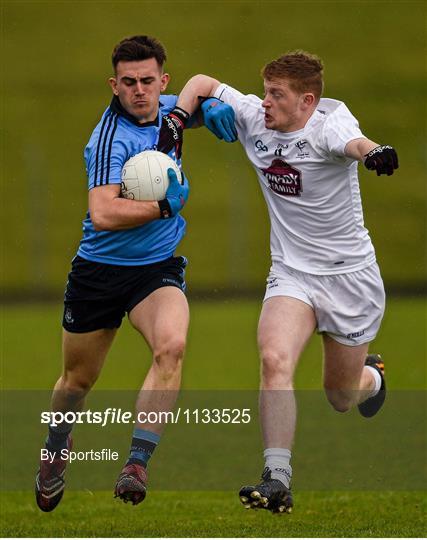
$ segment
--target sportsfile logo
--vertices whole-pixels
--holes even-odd
[[[267,168],[263,168],[261,169],[269,184],[270,189],[275,193],[281,196],[286,197],[292,196],[297,197],[301,196],[302,190],[302,183],[301,172],[287,163],[282,159],[274,159],[271,165]]]

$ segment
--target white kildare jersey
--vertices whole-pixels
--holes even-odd
[[[236,115],[236,123],[239,139],[256,171],[268,208],[271,221],[271,253],[273,262],[280,262],[303,272],[320,275],[348,273],[364,268],[375,262],[375,252],[367,230],[364,225],[357,170],[358,162],[344,155],[345,146],[349,141],[364,137],[356,120],[344,103],[336,100],[323,98],[303,129],[294,132],[283,133],[265,128],[262,100],[254,95],[245,95],[222,83],[215,92],[215,96],[232,106]]]

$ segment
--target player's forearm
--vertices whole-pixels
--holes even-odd
[[[186,83],[179,96],[177,106],[178,106],[186,111],[191,115],[199,108],[200,104],[199,97],[209,97],[214,95],[215,91],[220,84],[220,82],[215,79],[205,75],[200,74],[193,77]]]
[[[351,141],[346,145],[345,150],[345,154],[346,156],[362,162],[365,160],[365,157],[370,151],[379,146],[378,144],[366,138],[359,138]]]
[[[99,207],[95,206],[90,209],[90,214],[95,230],[99,231],[106,230],[111,231],[128,229],[145,224],[160,218],[160,210],[157,201],[134,201],[118,197]]]

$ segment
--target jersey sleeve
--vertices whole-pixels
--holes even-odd
[[[327,119],[324,125],[323,134],[323,142],[326,150],[333,155],[344,156],[345,146],[352,140],[365,137],[361,131],[357,120],[352,114],[345,104],[343,102]]]
[[[171,95],[166,95],[162,94],[160,97],[160,111],[162,115],[163,116],[167,114],[172,111],[175,107],[178,100],[178,96],[173,94]]]
[[[127,161],[129,153],[125,143],[118,136],[117,131],[118,115],[109,111],[107,111],[98,125],[93,132],[88,144],[85,149],[84,155],[86,164],[86,171],[88,179],[88,189],[98,186],[112,184],[120,184],[123,165]]]
[[[261,99],[254,95],[246,95],[231,87],[225,84],[220,84],[215,92],[214,96],[224,102],[233,107],[235,114],[235,121],[240,141],[243,141],[251,127],[256,122],[261,110]]]

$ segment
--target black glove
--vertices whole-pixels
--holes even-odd
[[[175,107],[171,112],[163,117],[158,139],[157,150],[168,155],[171,150],[175,149],[175,159],[179,160],[182,154],[183,136],[183,131],[189,119],[189,114],[179,107]]]
[[[378,177],[382,174],[386,174],[389,176],[393,174],[394,170],[398,168],[398,157],[394,148],[388,145],[383,145],[375,148],[365,155],[365,165],[368,170],[376,170]]]

